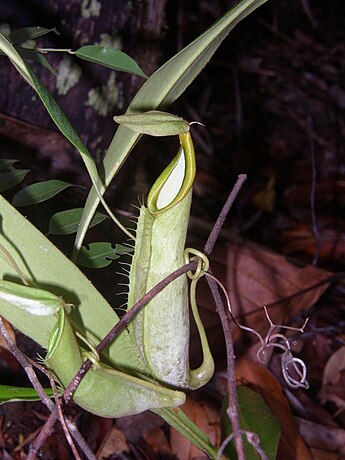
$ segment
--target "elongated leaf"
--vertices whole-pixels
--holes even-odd
[[[209,458],[216,460],[218,451],[215,447],[210,441],[204,432],[199,429],[187,416],[181,409],[177,408],[166,408],[162,409],[157,409],[152,411],[159,415],[168,423],[182,434],[198,448],[207,454]]]
[[[114,117],[115,122],[131,129],[136,132],[153,136],[170,136],[188,132],[190,128],[188,122],[182,118],[166,112],[156,111],[149,111],[144,113],[132,114],[132,113]]]
[[[36,401],[40,399],[36,391],[32,388],[11,386],[7,385],[0,385],[0,404],[7,402],[30,401]],[[53,392],[51,388],[47,388],[43,390],[49,397],[53,397]]]
[[[243,19],[267,0],[243,0],[214,24],[210,28],[161,67],[148,79],[139,91],[128,108],[127,113],[148,111],[167,107],[179,97],[196,77],[207,63],[229,32]],[[141,135],[132,131],[124,126],[120,126],[116,132],[102,164],[102,168],[105,172],[104,186],[101,190],[103,192],[119,169],[129,154]],[[91,219],[97,208],[99,201],[96,191],[92,189],[89,194],[75,242],[76,251],[80,248]]]
[[[37,93],[55,124],[63,134],[79,152],[83,160],[89,174],[95,190],[100,200],[110,216],[124,232],[131,236],[118,220],[112,213],[103,198],[99,189],[99,178],[96,165],[92,157],[69,121],[52,96],[41,83],[34,73],[30,70],[17,51],[5,37],[0,32],[0,50],[5,53],[15,67],[22,76]]]
[[[78,255],[77,263],[78,265],[90,268],[103,268],[111,264],[112,260],[119,258],[123,253],[127,253],[131,251],[131,248],[118,244],[116,244],[114,248],[110,242],[96,242],[90,244],[89,247],[82,247]]]
[[[0,49],[6,54],[18,71],[23,77],[37,93],[47,110],[52,119],[63,134],[79,152],[85,164],[93,184],[96,186],[98,182],[98,175],[95,163],[92,157],[69,121],[54,99],[31,70],[27,66],[17,51],[1,33],[0,36]]]
[[[0,244],[8,250],[30,284],[35,284],[63,298],[66,303],[70,303],[76,306],[71,312],[69,316],[75,328],[92,343],[98,343],[118,321],[118,317],[104,298],[74,264],[63,254],[36,228],[0,195]],[[14,309],[11,305],[4,302],[0,302],[1,315],[28,336],[47,349],[49,337],[57,319],[52,316],[44,317],[34,316],[27,312]],[[125,369],[133,373],[140,367],[139,360],[127,333],[120,335],[109,347],[106,354],[105,362],[113,364],[118,368]],[[18,275],[3,257],[0,257],[0,278],[14,280],[18,279]]]
[[[42,27],[36,26],[38,27],[28,27],[19,29],[14,31],[8,35],[8,40],[9,40],[11,44],[16,44],[20,42],[32,39],[35,39],[53,32],[59,35],[59,34],[55,28],[49,29]]]
[[[242,386],[237,389],[241,429],[251,432],[256,433],[260,441],[260,446],[265,453],[269,460],[275,460],[276,456],[281,432],[279,423],[267,406],[260,394],[248,387]],[[231,424],[227,415],[226,410],[228,405],[227,398],[225,398],[222,410],[222,424],[223,438],[226,438],[231,432]],[[245,458],[248,460],[259,460],[262,458],[252,445],[248,443],[244,435],[244,442]],[[236,454],[232,442],[225,451],[230,454],[230,458],[235,458]]]
[[[71,234],[76,232],[80,223],[81,215],[82,217],[83,208],[77,208],[59,212],[53,215],[50,220],[49,225],[49,233],[57,235],[64,235]],[[96,226],[103,221],[108,217],[104,214],[97,212],[91,222],[90,227]]]
[[[0,192],[2,192],[11,188],[19,184],[25,177],[29,170],[17,170],[13,169],[8,171],[2,172],[0,174]]]
[[[18,160],[6,159],[0,159],[0,172],[7,171],[5,170],[9,170],[13,169],[10,167],[13,166],[14,163],[18,162]]]
[[[40,53],[32,49],[21,47],[16,47],[17,50],[20,55],[23,59],[27,59],[40,64],[54,75],[56,74],[56,73],[55,69],[51,66],[48,60]]]
[[[82,47],[73,53],[81,59],[98,64],[99,64],[114,70],[126,72],[138,75],[142,77],[147,78],[145,74],[134,60],[130,56],[123,52],[119,50],[107,47],[104,47],[96,45],[88,45]]]
[[[12,203],[15,206],[27,206],[43,202],[53,197],[67,188],[75,186],[75,185],[64,181],[58,180],[50,180],[33,184],[32,184],[21,190],[14,196]]]

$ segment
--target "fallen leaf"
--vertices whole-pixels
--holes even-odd
[[[3,322],[8,332],[14,343],[16,343],[16,336],[13,328],[9,322],[5,319],[3,317]],[[0,347],[2,347],[6,349],[8,349],[7,345],[5,341],[1,335],[0,337]]]
[[[311,451],[313,458],[313,460],[339,460],[339,456],[337,453],[324,451],[324,450],[312,448]]]
[[[154,453],[158,455],[158,456],[163,454],[161,453],[167,454],[171,454],[171,450],[167,439],[162,429],[160,428],[155,428],[151,430],[144,433],[143,437],[147,443],[152,449]]]
[[[325,404],[329,401],[333,401],[339,409],[345,409],[345,345],[336,351],[328,360],[324,370],[322,382],[322,387],[319,393],[319,397],[322,403]]]
[[[266,335],[269,325],[262,306],[266,305],[273,324],[285,325],[302,310],[308,310],[318,299],[327,288],[329,284],[330,272],[310,265],[303,267],[296,266],[290,262],[283,256],[263,248],[253,243],[234,243],[227,245],[216,245],[210,260],[212,271],[228,290],[233,315],[243,324],[253,328],[262,335]],[[206,326],[212,349],[216,356],[224,351],[224,343],[221,337],[221,326],[211,293],[206,283],[202,282],[198,288],[197,296],[199,308],[203,321]],[[201,355],[200,347],[196,345],[191,354],[195,360]],[[234,340],[239,340],[240,330],[233,326]],[[192,332],[193,342],[197,332],[193,328]]]
[[[301,434],[309,446],[330,451],[335,451],[340,455],[345,454],[345,430],[335,427],[331,427],[296,417],[296,420],[299,426]]]
[[[3,368],[5,364],[9,369],[15,373],[19,372],[21,366],[13,355],[9,350],[5,341],[1,335],[0,338],[0,357],[2,364]],[[13,328],[10,323],[3,318],[4,324],[8,332],[14,343],[16,343],[16,335]]]
[[[120,430],[113,424],[103,440],[102,446],[100,448],[97,453],[97,458],[105,458],[114,454],[121,454],[130,452],[124,433]]]
[[[320,247],[318,256],[319,260],[326,260],[341,263],[345,263],[345,240],[344,221],[343,220],[336,226],[323,228],[319,223],[318,236],[320,243]],[[284,243],[283,251],[287,254],[290,254],[300,252],[312,257],[317,253],[318,249],[316,246],[315,237],[311,225],[303,223],[299,223],[292,226],[289,230],[285,230],[282,234],[282,239]]]

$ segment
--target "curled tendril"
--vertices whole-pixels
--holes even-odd
[[[303,333],[309,318],[306,319],[302,327],[298,328],[281,325],[275,325],[270,318],[266,306],[263,307],[269,324],[269,329],[265,337],[262,337],[258,332],[251,328],[241,325],[234,317],[232,310],[228,293],[222,283],[210,273],[206,273],[206,275],[214,280],[218,285],[224,294],[231,317],[237,326],[243,330],[247,331],[257,336],[261,344],[261,345],[257,352],[257,357],[260,362],[266,364],[267,362],[267,348],[272,347],[279,348],[283,350],[281,361],[282,374],[288,386],[295,389],[300,388],[309,388],[309,384],[306,378],[307,371],[305,363],[300,359],[293,356],[288,338],[284,335],[279,333],[273,333],[276,328],[295,331]],[[291,373],[294,372],[298,379],[296,379]],[[278,340],[282,342],[275,342]]]
[[[307,372],[305,363],[301,359],[294,357],[289,349],[283,353],[281,361],[281,367],[284,378],[288,385],[293,388],[302,388],[309,389],[309,384],[307,380],[306,381],[306,376]],[[290,370],[291,365],[294,371],[298,376],[299,381],[292,377]]]
[[[196,269],[194,273],[191,271],[187,272],[188,277],[192,280],[197,279],[198,279],[205,274],[204,273],[208,271],[209,267],[209,261],[206,255],[203,253],[195,249],[191,248],[186,248],[184,252],[185,263],[187,264],[192,261],[196,259],[198,260],[198,264]],[[191,254],[197,257],[190,257],[190,253]]]

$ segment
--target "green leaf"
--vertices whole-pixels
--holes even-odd
[[[58,180],[50,180],[33,184],[32,184],[21,190],[14,196],[12,203],[15,206],[27,206],[43,202],[53,197],[67,188],[75,186],[75,185],[64,181]]]
[[[216,22],[206,31],[162,66],[149,78],[138,92],[128,108],[127,113],[134,112],[140,112],[165,108],[174,102],[192,82],[208,62],[229,32],[242,20],[267,0],[243,0]],[[104,186],[100,188],[103,193],[139,139],[141,135],[123,126],[119,126],[101,165],[102,170],[105,171]],[[99,197],[93,187],[89,194],[75,242],[76,251],[80,248],[90,222],[99,204]]]
[[[267,456],[269,460],[275,460],[276,456],[281,432],[279,423],[266,404],[261,395],[248,387],[240,386],[237,390],[241,429],[256,433],[260,440],[260,446]],[[222,438],[225,439],[231,432],[231,424],[226,411],[228,404],[227,397],[225,397],[223,402],[222,411]],[[245,436],[243,436],[245,455],[246,460],[260,460],[261,456],[256,451],[253,446],[249,444]],[[236,452],[232,441],[224,452],[231,458],[236,458]]]
[[[123,253],[127,253],[132,251],[132,249],[128,247],[118,244],[116,244],[114,248],[111,243],[107,242],[97,242],[89,244],[89,247],[82,247],[77,259],[76,263],[81,266],[89,268],[103,268],[111,264],[112,260],[119,258]]]
[[[5,385],[0,385],[0,405],[7,402],[30,401],[35,401],[40,399],[36,391],[32,388],[20,387]],[[51,388],[45,388],[44,391],[49,397],[53,397],[53,392]]]
[[[83,160],[94,185],[98,183],[98,175],[96,165],[91,155],[76,132],[64,113],[51,95],[36,76],[29,68],[20,56],[18,52],[0,32],[0,49],[5,53],[17,70],[36,92],[42,101],[52,119],[62,133],[79,152]]]
[[[77,231],[83,211],[83,208],[76,208],[68,210],[59,212],[53,215],[50,220],[49,225],[49,234],[61,235],[65,235],[74,233]],[[91,222],[90,227],[93,227],[105,220],[108,216],[99,212],[97,212]]]
[[[115,122],[123,125],[139,133],[146,134],[153,136],[170,136],[188,132],[190,128],[188,122],[182,118],[166,112],[158,111],[150,111],[136,114],[132,113],[114,117]]]
[[[32,39],[36,39],[37,38],[53,32],[59,35],[58,31],[55,28],[49,29],[42,27],[25,27],[27,28],[22,28],[14,31],[7,36],[9,37],[7,37],[11,44],[16,44],[20,42]]]
[[[50,64],[46,58],[40,53],[32,49],[21,47],[16,47],[17,50],[20,56],[24,59],[30,60],[37,63],[41,65],[49,71],[54,75],[56,75],[56,71],[55,70]]]
[[[113,220],[121,229],[131,237],[131,235],[112,213],[99,190],[99,184],[100,182],[96,165],[91,155],[86,147],[64,113],[51,95],[36,76],[26,64],[17,51],[6,38],[0,32],[0,49],[10,60],[17,70],[22,76],[37,93],[55,124],[63,134],[79,152],[88,172],[96,192],[104,207]]]
[[[11,255],[29,283],[37,285],[63,298],[65,302],[76,306],[68,316],[77,330],[92,343],[98,343],[118,321],[118,317],[110,305],[85,276],[72,262],[35,227],[0,195],[0,216],[1,222],[0,243]],[[9,304],[5,302],[0,302],[0,314],[4,317],[14,326],[45,348],[48,347],[49,338],[57,321],[54,316],[34,316],[24,311],[15,309]],[[119,369],[125,369],[134,374],[140,366],[139,358],[127,332],[116,338],[107,349],[106,356],[101,360]],[[4,278],[18,281],[18,274],[13,266],[9,264],[6,258],[0,257],[0,278]]]
[[[14,163],[18,162],[18,160],[6,159],[0,159],[0,172],[7,171],[7,170],[11,170]]]
[[[0,192],[2,192],[11,188],[19,184],[25,177],[30,170],[18,170],[12,169],[14,170],[9,170],[5,172],[1,172],[0,175]]]
[[[192,422],[184,412],[179,408],[165,408],[161,409],[156,409],[151,411],[161,416],[167,423],[173,427],[178,431],[187,439],[193,443],[193,445],[208,455],[209,458],[216,460],[217,456],[218,449],[212,444],[206,434]]]
[[[141,77],[148,78],[145,74],[134,60],[124,52],[112,48],[95,45],[88,45],[82,47],[73,53],[81,59],[98,64],[99,64],[114,70],[126,72],[141,76]]]

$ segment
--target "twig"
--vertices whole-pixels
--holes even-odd
[[[225,338],[227,358],[228,399],[228,408],[227,412],[231,422],[234,436],[237,455],[239,460],[245,460],[242,437],[241,434],[238,407],[236,388],[235,357],[231,329],[223,302],[221,298],[217,284],[213,279],[208,277],[207,281],[215,301],[218,313],[220,317]],[[239,175],[238,179],[229,196],[212,230],[204,248],[204,252],[208,255],[212,252],[213,248],[228,214],[237,195],[246,179],[246,175]]]
[[[236,387],[235,358],[231,329],[223,302],[220,295],[218,287],[214,280],[207,278],[207,282],[210,288],[215,301],[218,313],[220,317],[225,338],[227,358],[227,370],[228,392],[228,406],[227,413],[231,422],[234,436],[238,460],[245,460],[242,437],[241,434],[239,416]]]
[[[71,449],[76,460],[81,460],[81,457],[80,457],[75,445],[73,441],[65,420],[63,414],[61,406],[61,400],[58,395],[55,382],[53,377],[50,372],[49,378],[51,387],[53,391],[55,403],[56,408],[59,420],[65,435],[67,441]]]

